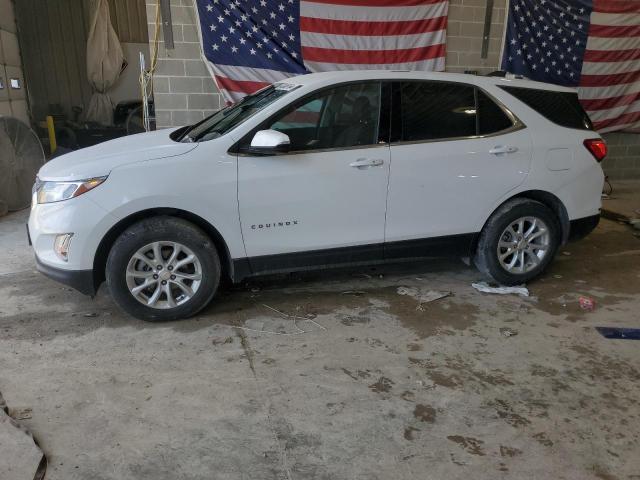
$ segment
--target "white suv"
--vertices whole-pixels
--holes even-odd
[[[603,176],[599,163],[606,154],[606,145],[595,131],[572,89],[523,80],[453,74],[388,71],[353,71],[304,75],[273,84],[195,125],[122,138],[62,156],[46,164],[39,172],[28,226],[40,271],[91,296],[105,279],[116,302],[131,315],[146,320],[170,320],[194,315],[212,300],[223,274],[235,282],[252,275],[336,266],[390,262],[446,254],[472,257],[482,274],[502,284],[518,284],[534,278],[545,269],[562,243],[590,232],[598,224]]]

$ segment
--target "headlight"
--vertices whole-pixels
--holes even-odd
[[[57,202],[76,197],[98,186],[104,182],[107,176],[83,180],[64,182],[46,182],[37,181],[36,186],[38,204]]]

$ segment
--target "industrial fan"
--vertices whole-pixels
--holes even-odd
[[[14,117],[0,116],[0,211],[5,204],[8,211],[14,211],[29,207],[31,199],[31,191],[38,169],[46,162],[42,146],[36,134],[25,124]]]

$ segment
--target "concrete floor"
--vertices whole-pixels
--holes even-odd
[[[479,274],[455,260],[392,268],[279,277],[252,282],[248,287],[226,289],[199,318],[160,325],[139,322],[120,313],[103,287],[94,301],[36,274],[24,229],[26,211],[0,219],[0,390],[11,408],[32,407],[34,417],[23,422],[38,439],[49,460],[48,480],[94,479],[333,479],[640,479],[640,342],[604,339],[594,326],[640,327],[640,241],[629,228],[606,220],[587,240],[564,247],[547,275],[529,286],[533,297],[487,295],[469,287]],[[452,296],[421,306],[414,297],[396,293],[399,286],[452,292]],[[596,299],[595,312],[582,311],[577,303],[581,294]],[[500,330],[507,327],[518,334],[507,338]]]
[[[610,194],[603,200],[603,209],[614,213],[613,217],[617,214],[630,219],[636,219],[640,218],[640,180],[614,180],[611,185],[613,189]],[[605,190],[610,191],[607,185]]]

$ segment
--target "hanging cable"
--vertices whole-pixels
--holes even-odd
[[[148,71],[145,67],[144,57],[141,53],[140,63],[141,73],[139,79],[141,90],[143,109],[143,124],[146,131],[150,131],[149,99],[153,91],[153,76],[157,67],[161,18],[160,1],[158,0],[156,11],[154,26],[154,31],[152,45],[150,64]]]

